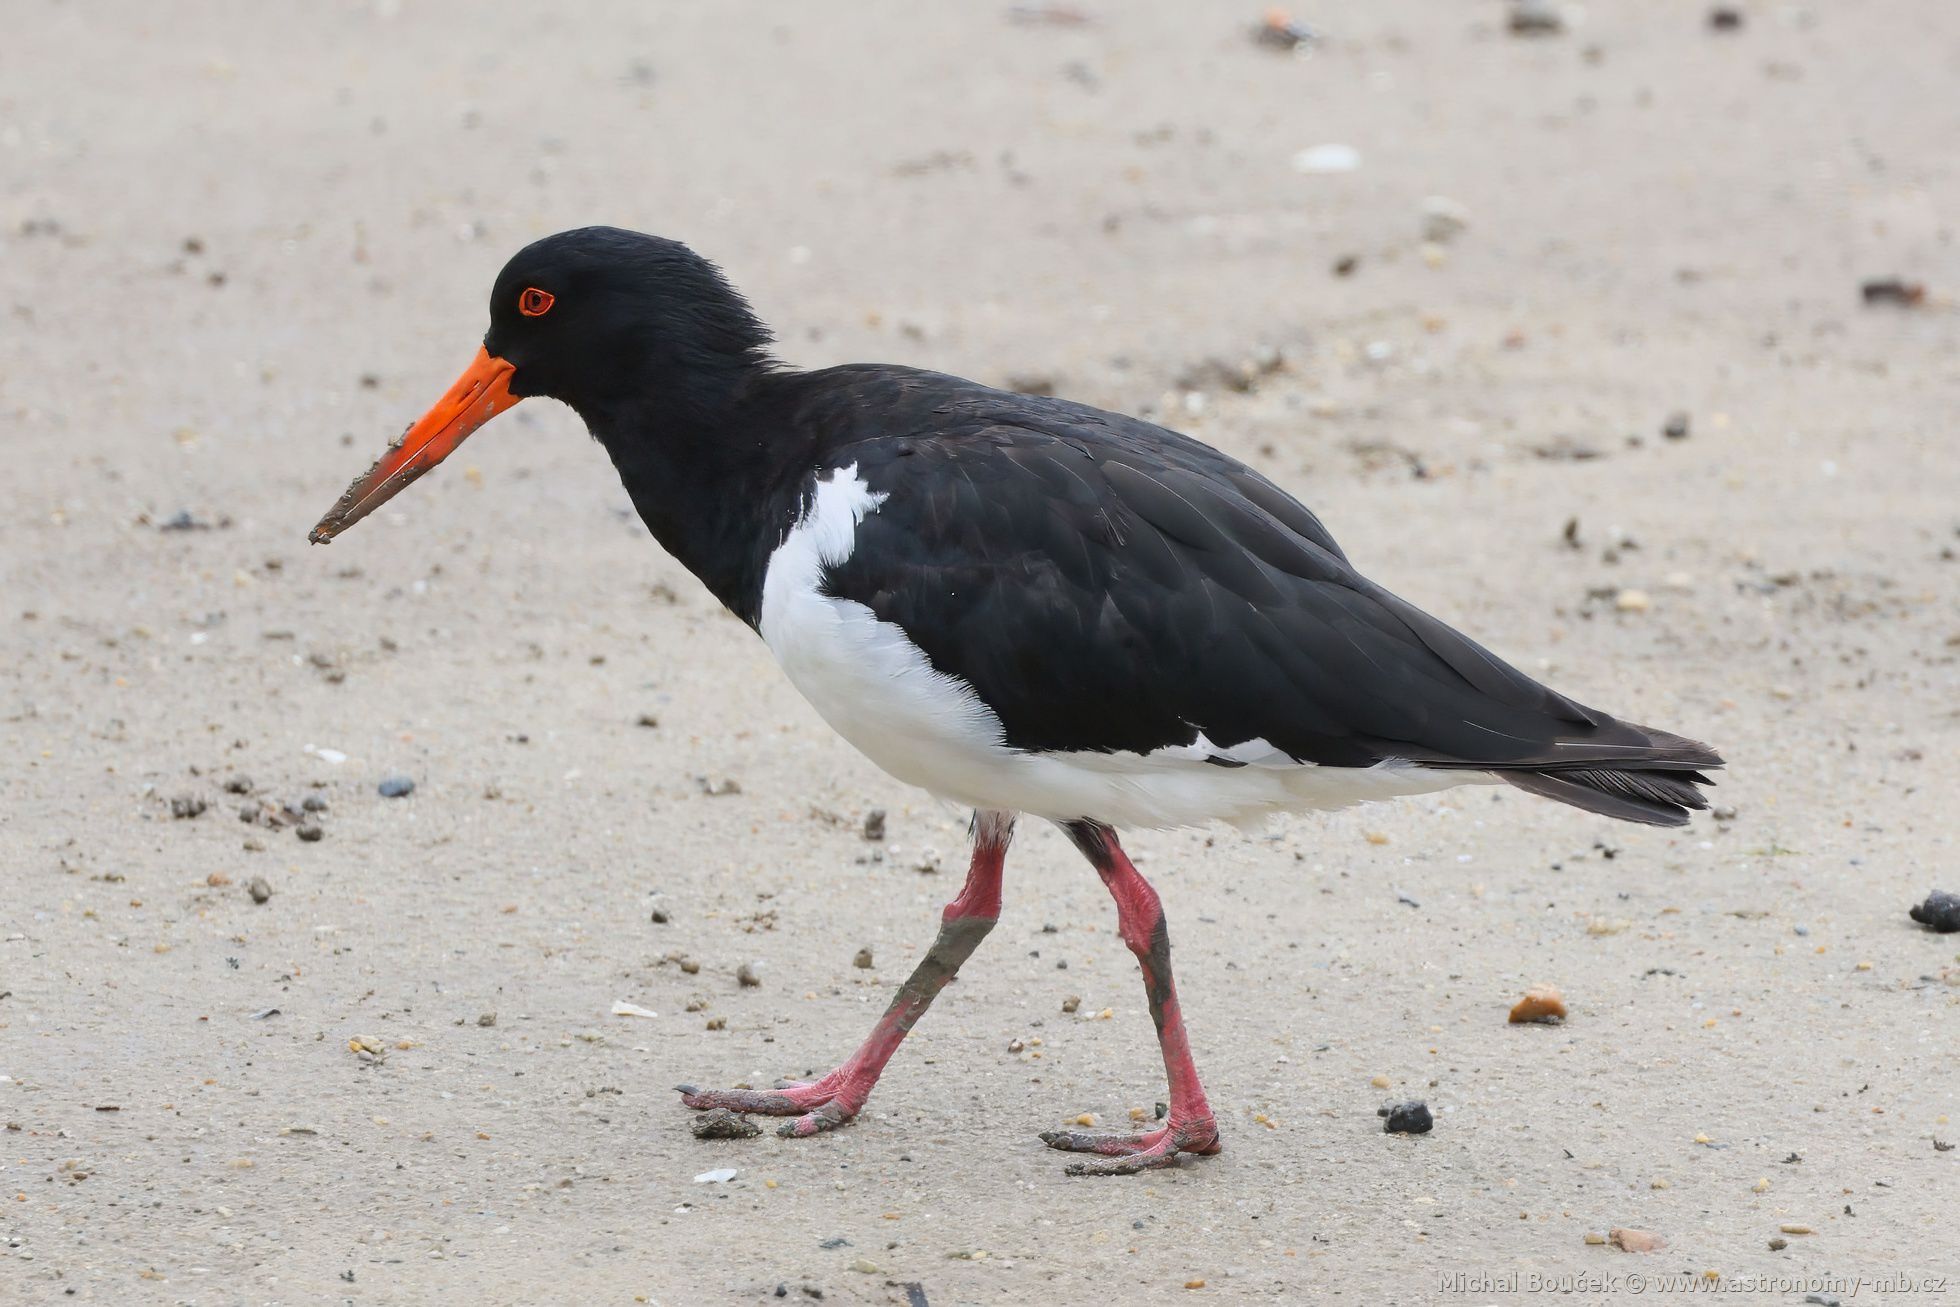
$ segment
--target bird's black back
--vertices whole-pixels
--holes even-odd
[[[936,373],[858,366],[800,376],[795,421],[816,429],[824,467],[850,465],[885,501],[859,525],[851,557],[827,571],[825,589],[901,626],[938,671],[964,679],[1000,717],[1009,746],[1031,750],[1147,751],[1204,737],[1219,749],[1261,738],[1298,761],[1355,768],[1397,758],[1450,768],[1583,770],[1628,765],[1686,772],[1720,762],[1704,746],[1619,721],[1561,696],[1357,573],[1318,518],[1259,474],[1204,444],[1152,424],[1065,401],[1007,393]]]

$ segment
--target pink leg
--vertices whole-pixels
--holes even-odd
[[[1013,813],[976,812],[973,824],[974,846],[969,872],[960,894],[945,907],[938,936],[862,1045],[839,1067],[815,1082],[794,1084],[775,1091],[701,1090],[691,1085],[678,1086],[684,1105],[694,1109],[727,1108],[735,1111],[796,1116],[777,1131],[785,1137],[803,1137],[826,1131],[854,1119],[886,1065],[906,1035],[994,925],[999,915],[1004,859],[1013,829]]]
[[[1169,1115],[1162,1128],[1142,1134],[1101,1134],[1067,1131],[1044,1132],[1043,1141],[1057,1149],[1103,1154],[1111,1160],[1076,1162],[1067,1169],[1070,1175],[1117,1175],[1175,1164],[1177,1153],[1216,1154],[1220,1148],[1218,1129],[1197,1075],[1173,983],[1165,918],[1159,897],[1124,854],[1113,830],[1092,821],[1077,821],[1063,827],[1095,867],[1116,902],[1120,935],[1139,961],[1151,1014],[1159,1037],[1169,1084]]]

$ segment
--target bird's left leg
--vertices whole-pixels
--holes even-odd
[[[1220,1149],[1218,1128],[1197,1075],[1172,978],[1167,927],[1159,896],[1126,857],[1112,828],[1087,820],[1065,823],[1063,829],[1091,861],[1117,904],[1120,935],[1139,961],[1150,1012],[1158,1034],[1169,1085],[1169,1117],[1158,1130],[1136,1134],[1106,1134],[1065,1131],[1044,1132],[1041,1137],[1052,1148],[1105,1155],[1106,1160],[1076,1162],[1066,1169],[1070,1175],[1119,1175],[1175,1164],[1177,1153],[1216,1154]]]
[[[961,893],[943,909],[941,927],[933,945],[895,996],[868,1038],[844,1063],[818,1081],[789,1085],[775,1091],[700,1090],[691,1085],[678,1086],[684,1105],[694,1109],[727,1108],[735,1111],[796,1116],[777,1131],[785,1137],[807,1136],[834,1128],[855,1118],[899,1044],[996,923],[1000,909],[1004,859],[1014,825],[1013,812],[981,811],[973,817],[973,855]]]

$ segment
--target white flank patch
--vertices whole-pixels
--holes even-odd
[[[1253,826],[1274,812],[1328,809],[1492,780],[1484,773],[1441,771],[1393,759],[1365,769],[1299,764],[1262,739],[1221,749],[1204,739],[1150,753],[1028,752],[1007,748],[1002,723],[966,682],[938,671],[898,625],[882,621],[865,605],[820,593],[823,571],[850,559],[859,522],[879,509],[887,495],[870,491],[852,463],[818,481],[812,504],[771,556],[765,573],[759,629],[792,683],[838,733],[891,775],[963,806],[1020,812],[1057,821],[1089,817],[1119,827],[1197,826],[1213,820]],[[1247,765],[1227,768],[1203,760],[1213,755]]]

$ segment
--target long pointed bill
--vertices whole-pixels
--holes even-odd
[[[363,476],[355,480],[309,534],[311,543],[325,543],[367,515],[454,451],[470,433],[520,400],[508,391],[513,365],[480,347],[472,363],[442,398],[411,426]]]

